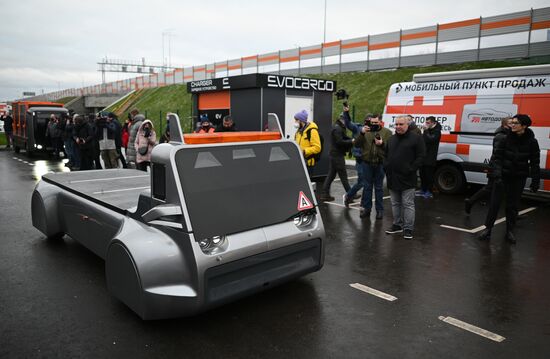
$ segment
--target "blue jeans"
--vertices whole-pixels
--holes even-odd
[[[384,209],[383,204],[383,180],[385,175],[382,164],[375,164],[364,163],[365,177],[363,193],[360,206],[369,211],[372,207],[372,196],[373,188],[374,186],[375,198],[375,207],[377,212],[383,212]]]
[[[356,165],[355,165],[358,178],[357,183],[353,185],[347,193],[347,198],[352,198],[356,195],[358,191],[364,187],[365,177],[365,162],[361,161],[356,161]]]

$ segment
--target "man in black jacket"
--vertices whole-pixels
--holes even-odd
[[[79,152],[80,158],[80,170],[88,170],[92,169],[93,163],[93,146],[94,132],[92,127],[90,123],[85,119],[81,116],[77,115],[74,120],[74,128],[73,137],[77,146]]]
[[[11,147],[13,140],[13,119],[9,113],[6,113],[6,115],[3,115],[1,119],[4,123],[4,130],[6,138],[7,146],[6,144],[6,149],[8,149]]]
[[[323,185],[323,192],[318,199],[325,201],[333,201],[335,198],[330,195],[330,186],[337,173],[346,192],[350,191],[350,186],[348,180],[345,162],[345,154],[350,151],[353,143],[352,139],[346,135],[346,128],[343,115],[342,113],[334,124],[331,131],[331,143],[329,157],[330,158],[328,175]]]
[[[426,149],[426,156],[420,169],[421,185],[421,190],[415,193],[417,195],[426,198],[433,198],[433,194],[432,192],[434,181],[434,176],[437,159],[438,150],[441,136],[441,125],[436,120],[434,116],[427,116],[425,123],[424,130],[422,134]]]
[[[395,134],[390,137],[387,146],[387,152],[384,164],[387,180],[387,185],[390,192],[392,206],[393,222],[392,227],[385,232],[390,234],[403,232],[404,238],[408,240],[413,239],[413,234],[415,215],[415,206],[414,202],[415,194],[415,189],[417,182],[417,171],[422,164],[426,153],[424,141],[421,136],[416,133],[409,130],[408,116],[398,116],[395,121]]]
[[[506,194],[506,232],[505,239],[512,243],[516,243],[514,232],[518,211],[519,204],[526,182],[527,177],[531,177],[530,190],[535,193],[538,191],[540,183],[540,148],[532,130],[528,128],[531,124],[531,120],[529,116],[522,114],[516,114],[510,123],[511,131],[503,140],[499,142],[494,154],[493,168],[494,184],[489,208],[485,223],[486,229],[481,232],[479,236],[480,241],[490,239],[492,228],[495,222],[503,195]]]
[[[488,180],[487,184],[480,189],[473,195],[469,198],[465,198],[465,212],[469,215],[471,211],[473,205],[477,202],[491,195],[494,183],[494,178],[491,170],[487,174]],[[501,126],[496,129],[494,136],[492,145],[493,147],[493,151],[491,157],[489,161],[489,169],[492,165],[494,160],[494,154],[496,149],[501,141],[506,138],[507,135],[510,131],[510,123],[512,119],[511,117],[506,117],[501,120]]]

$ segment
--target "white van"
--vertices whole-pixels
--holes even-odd
[[[408,114],[412,115],[419,126],[423,125],[426,117],[435,116],[442,126],[443,131],[438,154],[435,184],[442,193],[458,193],[467,182],[483,184],[487,182],[486,172],[492,152],[492,143],[494,131],[499,127],[502,118],[520,113],[529,115],[533,123],[531,127],[539,143],[541,151],[541,190],[550,192],[550,65],[529,66],[436,73],[414,75],[413,82],[392,84],[386,102],[383,119],[386,126],[393,130],[395,118],[399,115]],[[528,179],[526,186],[530,184]]]

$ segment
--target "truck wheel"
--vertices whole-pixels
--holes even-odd
[[[28,142],[27,142],[25,147],[26,151],[26,153],[27,157],[32,158],[33,156],[33,151],[30,146]]]
[[[451,194],[455,194],[460,192],[464,188],[465,182],[464,175],[462,171],[458,166],[451,164],[443,164],[436,169],[435,176],[435,184],[440,193]]]

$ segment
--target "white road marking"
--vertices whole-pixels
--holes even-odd
[[[353,177],[348,177],[348,180],[353,179],[355,179],[359,177],[357,176],[351,176]],[[341,181],[340,178],[335,178],[334,181]]]
[[[354,288],[364,292],[378,297],[388,301],[394,301],[398,299],[398,298],[370,287],[363,285],[359,283],[354,283],[349,285]]]
[[[100,194],[113,193],[117,192],[130,191],[142,189],[148,189],[151,187],[149,186],[145,187],[142,187],[130,188],[114,190],[102,191],[93,192],[93,194]]]
[[[478,335],[497,342],[501,342],[505,340],[505,338],[497,334],[478,327],[451,317],[438,316],[441,321],[442,321],[457,327],[471,332]]]
[[[360,210],[360,201],[350,204],[349,208],[353,209]],[[343,204],[339,203],[337,203],[334,201],[329,202],[327,201],[328,202],[323,202],[323,203],[341,207],[346,208]],[[390,196],[386,196],[382,198],[385,200],[390,198]],[[374,203],[375,202],[375,198],[371,201]]]
[[[467,233],[474,234],[483,230],[487,227],[484,225],[471,229],[464,228],[451,226],[442,224],[441,227],[458,231],[466,232]],[[528,208],[518,212],[518,215],[522,215],[530,212],[535,210],[538,207],[532,207]],[[506,221],[506,217],[503,217],[495,221],[495,225],[498,224],[502,223]]]
[[[107,181],[125,179],[135,178],[150,177],[150,175],[140,175],[138,176],[129,176],[110,178],[106,178],[92,179],[82,180],[70,181],[68,182],[72,184],[77,183],[91,182],[100,181]]]

